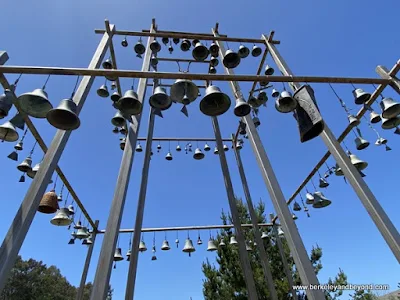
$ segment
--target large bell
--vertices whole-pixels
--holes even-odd
[[[154,92],[152,96],[151,96],[149,100],[150,106],[157,109],[164,110],[168,109],[171,105],[172,104],[172,100],[170,98],[167,94],[165,89],[161,87],[157,86],[154,90]]]
[[[0,119],[3,119],[4,117],[8,116],[8,113],[12,106],[12,101],[11,97],[10,97],[4,93],[5,94],[0,95]]]
[[[228,111],[231,105],[231,101],[228,95],[222,93],[218,87],[213,85],[211,85],[206,88],[205,95],[200,102],[200,109],[202,113],[208,116],[218,116],[223,114]]]
[[[368,165],[368,163],[359,159],[355,154],[350,154],[350,159],[352,164],[360,171],[364,170]]]
[[[226,68],[232,69],[237,67],[240,63],[240,57],[237,53],[230,49],[228,49],[225,54],[223,59],[223,63]]]
[[[210,66],[214,67],[218,66],[219,62],[218,58],[213,56],[212,56],[210,60]]]
[[[381,117],[380,114],[379,114],[374,111],[370,112],[370,121],[372,124],[379,123],[381,121]]]
[[[22,163],[17,166],[17,169],[22,172],[25,173],[31,170],[32,168],[32,160],[30,156],[28,156]]]
[[[113,260],[116,261],[121,261],[125,258],[123,258],[121,248],[116,248],[115,251]]]
[[[51,214],[56,212],[59,208],[57,197],[57,196],[54,190],[52,190],[44,194],[40,202],[38,209],[39,212],[47,214]]]
[[[274,70],[271,66],[267,65],[266,65],[264,74],[268,76],[270,76],[274,74]]]
[[[191,42],[187,39],[183,39],[180,46],[181,50],[185,52],[189,50],[191,46]]]
[[[186,95],[189,101],[189,103],[194,101],[197,97],[199,92],[198,87],[190,80],[182,79],[178,79],[172,86],[170,90],[170,96],[172,101],[179,103],[183,103],[183,99],[185,95]]]
[[[197,61],[203,61],[208,57],[209,53],[209,51],[207,47],[205,46],[200,42],[197,42],[192,52],[192,54],[193,58]]]
[[[130,115],[137,115],[141,113],[142,109],[142,103],[138,100],[138,96],[136,92],[133,90],[127,90],[122,98],[120,98],[118,102],[118,106],[122,112],[127,114]]]
[[[19,139],[19,135],[14,125],[9,121],[7,121],[7,122],[0,126],[0,140],[10,142],[14,142],[18,140]]]
[[[219,46],[214,42],[210,45],[209,49],[209,53],[210,51],[211,56],[218,57],[219,51]]]
[[[249,57],[247,56],[251,53],[250,52],[249,48],[241,44],[239,47],[238,52],[238,56],[239,54],[240,58],[245,59],[243,58]]]
[[[293,210],[296,211],[301,211],[301,207],[298,202],[295,201],[293,205]]]
[[[102,63],[102,67],[105,69],[112,69],[113,67],[112,61],[109,59],[107,59]]]
[[[82,227],[78,229],[75,235],[75,237],[81,240],[81,239],[85,239],[89,237],[89,235],[90,235],[88,230],[87,227]]]
[[[125,124],[125,119],[119,110],[118,109],[115,115],[111,120],[111,122],[114,126],[119,127],[123,127]]]
[[[161,250],[165,251],[170,250],[169,242],[166,240],[164,240],[161,247]]]
[[[306,194],[306,204],[313,204],[314,200],[314,196],[310,193],[308,191]]]
[[[156,53],[160,51],[161,50],[161,46],[157,40],[155,38],[154,40],[150,45],[150,47],[151,51]]]
[[[40,167],[40,163],[37,163],[34,167],[26,172],[28,176],[29,177],[33,179],[37,173]]]
[[[281,92],[280,96],[276,101],[276,102],[275,106],[278,111],[282,113],[288,113],[293,111],[297,106],[297,101],[292,97],[291,93],[285,90]]]
[[[315,98],[314,92],[310,85],[303,85],[294,93],[293,98],[296,100],[298,104],[295,110],[294,116],[297,121],[300,135],[300,140],[302,143],[310,140],[320,135],[324,129],[324,122],[318,108]]]
[[[142,252],[148,251],[147,250],[147,248],[144,242],[145,241],[140,241],[139,247],[139,251]]]
[[[64,207],[59,209],[56,214],[51,220],[51,224],[58,226],[69,226],[72,222],[72,221],[69,217],[69,209]]]
[[[63,99],[60,103],[58,107],[54,109],[52,109],[47,113],[46,117],[49,123],[53,126],[58,129],[65,130],[74,130],[80,127],[80,120],[77,114],[77,106],[75,102],[71,99]]]
[[[144,54],[146,49],[144,45],[143,45],[141,40],[140,40],[135,44],[134,49],[135,53],[140,56],[140,55]]]
[[[25,93],[21,95],[17,98],[17,102],[21,110],[30,116],[36,118],[46,118],[46,115],[53,107],[51,103],[48,99],[47,93],[42,89],[36,89],[30,93]]]
[[[381,119],[382,123],[381,125],[382,129],[392,129],[400,125],[400,118],[398,117],[393,118],[389,119],[386,119],[382,117]]]
[[[251,53],[253,57],[257,57],[261,55],[262,51],[263,50],[259,47],[260,46],[254,45],[252,49]]]
[[[362,150],[367,148],[370,144],[369,142],[361,137],[357,137],[355,140],[355,142],[357,150]]]
[[[329,183],[323,178],[319,178],[319,187],[321,188],[325,188],[329,186]]]
[[[385,98],[380,102],[380,106],[382,110],[382,117],[386,119],[389,119],[394,118],[398,115],[400,114],[400,103],[395,102],[392,98]]]
[[[182,251],[186,253],[189,253],[189,257],[190,255],[190,254],[196,251],[194,247],[191,239],[189,238],[187,238],[185,242],[185,243],[184,247]]]
[[[359,104],[358,105],[366,103],[370,98],[371,96],[371,94],[366,92],[359,88],[356,89],[352,91],[352,92],[355,99],[355,104]]]
[[[228,244],[233,245],[237,245],[238,243],[235,236],[232,235],[230,238],[230,243]]]
[[[331,204],[331,200],[327,199],[323,194],[322,192],[318,191],[317,190],[314,194],[314,199],[315,199],[313,204],[313,208],[322,208],[330,205]]]
[[[251,106],[241,97],[240,97],[236,99],[236,106],[235,104],[234,112],[235,116],[239,117],[243,117],[249,114],[251,110]]]
[[[199,160],[203,159],[205,156],[203,152],[202,152],[200,148],[196,148],[193,156],[194,159]]]
[[[109,95],[108,89],[106,85],[102,85],[97,91],[97,95],[103,98],[107,98]]]

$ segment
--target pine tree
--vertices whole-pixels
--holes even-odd
[[[206,278],[203,281],[203,292],[205,300],[248,300],[246,287],[243,274],[240,265],[238,247],[229,245],[230,238],[234,232],[230,229],[222,229],[215,238],[215,242],[219,243],[222,239],[226,245],[225,247],[218,247],[216,260],[217,265],[210,263],[208,259],[202,266],[202,270]],[[289,292],[289,287],[280,256],[279,249],[275,243],[273,238],[263,240],[270,260],[271,270],[278,296],[278,299],[287,300],[291,299]],[[252,249],[249,255],[258,295],[260,300],[269,300],[270,298],[268,289],[264,281],[263,271],[257,249],[254,245],[254,234],[252,229],[248,230],[244,228],[244,233],[248,244]],[[294,281],[295,286],[301,284],[297,271],[295,269],[294,262],[285,239],[282,239],[283,246]],[[310,259],[317,274],[322,268],[321,257],[322,259],[322,249],[317,245],[311,251]],[[240,199],[236,200],[241,224],[251,224],[251,220],[247,208]],[[267,223],[265,212],[265,205],[260,201],[255,208],[258,223]],[[347,278],[341,269],[334,280],[329,279],[331,284],[347,284]],[[222,212],[221,219],[224,225],[232,224],[231,216]],[[327,293],[326,298],[330,300],[335,299],[341,295],[343,291],[338,291],[335,293]],[[263,229],[271,238],[272,235],[272,228],[268,227]],[[299,299],[304,298],[304,293],[300,293]]]

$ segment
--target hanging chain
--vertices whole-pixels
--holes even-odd
[[[67,191],[66,200],[65,198],[64,206],[68,205],[67,204],[67,202],[69,195],[69,191]]]
[[[29,154],[30,158],[31,157],[34,151],[37,144],[37,140],[35,140],[35,142]]]

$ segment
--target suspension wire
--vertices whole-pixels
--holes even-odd
[[[51,75],[48,75],[48,76],[42,88],[42,90],[45,90],[47,84],[49,80]]]
[[[80,76],[78,75],[74,88],[70,98],[72,99],[74,97],[78,84]]]

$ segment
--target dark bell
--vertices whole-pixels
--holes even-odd
[[[154,52],[151,57],[150,62],[152,66],[157,66],[158,62],[158,58],[154,55]]]
[[[181,50],[185,52],[189,50],[191,46],[191,44],[189,40],[188,39],[184,39],[183,41],[182,39],[181,47],[180,45]]]
[[[145,53],[145,47],[140,40],[139,40],[135,46],[134,45],[134,50],[136,54],[141,55]]]
[[[129,91],[126,91],[123,97],[119,99],[118,103],[118,107],[119,107],[122,113],[125,113],[129,115],[137,115],[141,113],[142,109],[142,103],[138,100],[138,96],[136,92],[132,90],[127,90]]]
[[[123,47],[127,47],[128,46],[128,42],[126,38],[124,38],[121,43],[121,44]]]
[[[74,130],[80,127],[80,121],[77,112],[77,107],[74,101],[70,99],[64,99],[57,108],[51,110],[47,113],[46,117],[49,123],[53,126],[58,129],[65,130]]]
[[[239,47],[238,54],[240,57],[241,58],[245,59],[244,58],[248,57],[249,53],[250,55],[250,50],[245,46],[244,45],[240,45]]]
[[[212,56],[210,60],[210,65],[214,67],[218,66],[219,62],[218,58],[213,56]]]
[[[252,52],[251,53],[253,57],[257,57],[261,55],[262,51],[262,50],[259,46],[255,45],[254,45],[252,49]]]
[[[161,50],[161,46],[157,40],[155,40],[150,44],[150,49],[153,50],[151,51],[156,53],[159,52]]]
[[[202,113],[208,116],[218,116],[224,114],[230,108],[231,102],[229,96],[221,92],[217,86],[210,85],[206,88],[205,97],[201,100],[200,105],[200,109]]]
[[[193,47],[194,47],[198,44],[196,43],[200,43],[200,40],[196,39],[195,38],[192,42]]]
[[[103,63],[102,65],[104,69],[112,69],[113,66],[111,61],[110,59],[106,59]]]
[[[212,66],[209,68],[209,73],[212,74],[216,74],[217,72],[216,68]]]
[[[170,46],[169,44],[168,50],[170,53],[171,55],[173,53],[174,49],[171,44]]]
[[[204,46],[201,42],[197,42],[194,49],[193,48],[192,54],[193,58],[197,61],[203,61],[208,57],[209,53],[209,52],[208,48]]]
[[[240,58],[238,54],[232,50],[228,49],[230,50],[227,50],[223,59],[223,63],[226,68],[232,69],[237,67],[240,63]]]
[[[163,37],[162,39],[162,43],[165,45],[167,45],[169,42],[169,38],[167,37]]]
[[[218,57],[219,51],[219,46],[214,42],[210,45],[209,49],[211,56]]]
[[[114,102],[118,101],[121,97],[121,95],[116,91],[110,96],[112,97],[110,97],[113,102]]]
[[[180,39],[178,38],[173,38],[173,40],[174,44],[178,44],[180,41]]]

